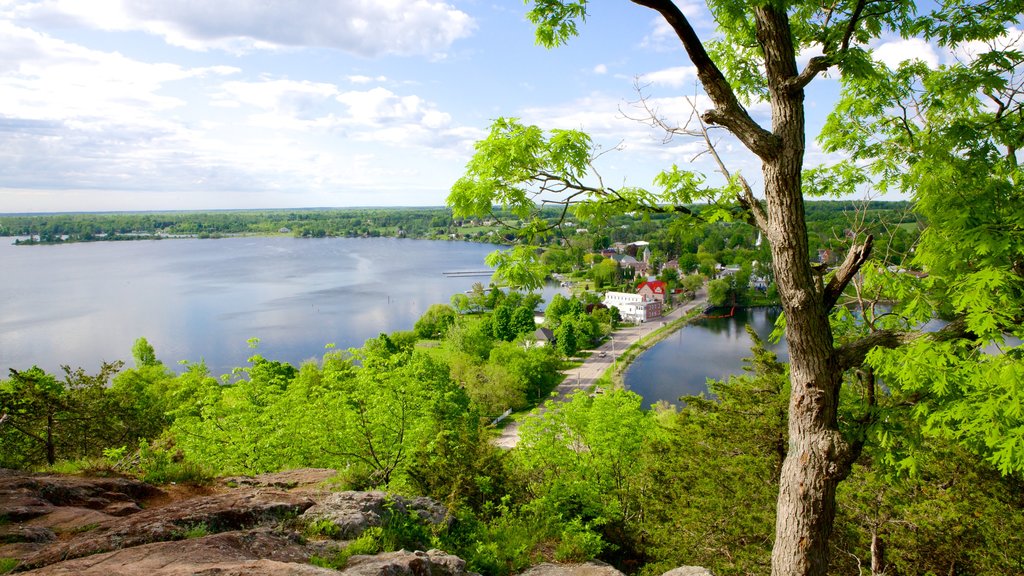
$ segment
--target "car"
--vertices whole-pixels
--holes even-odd
[[[606,351],[602,351],[599,353],[599,357],[603,358],[607,356],[607,352]]]

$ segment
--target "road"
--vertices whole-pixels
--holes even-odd
[[[622,327],[612,333],[610,338],[597,348],[577,367],[564,371],[566,377],[556,388],[552,398],[556,401],[566,401],[573,392],[592,386],[597,380],[611,365],[616,356],[638,341],[663,325],[679,318],[696,308],[704,308],[707,304],[706,290],[702,288],[696,295],[695,299],[678,307],[661,319],[641,324]],[[519,440],[519,429],[520,421],[510,421],[501,431],[501,435],[494,440],[494,444],[502,448],[510,449],[516,446]]]

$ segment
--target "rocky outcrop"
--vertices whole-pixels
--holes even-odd
[[[705,568],[693,566],[682,566],[666,572],[663,576],[714,576],[711,572]]]
[[[321,489],[327,486],[330,480],[337,476],[337,471],[332,469],[310,468],[304,468],[272,473],[268,473],[254,476],[237,476],[221,478],[220,484],[229,487],[251,487],[274,488],[286,490],[300,489],[309,490]]]
[[[155,496],[160,492],[157,488],[139,481],[123,478],[81,478],[77,477],[39,474],[28,474],[7,470],[0,470],[0,512],[9,522],[24,522],[50,513],[60,506],[92,510],[115,516],[131,513],[133,505],[137,510],[137,502]]]
[[[395,552],[380,554],[373,556],[359,555],[350,557],[342,574],[348,576],[467,576],[466,563],[462,559],[437,550],[410,552],[402,550]]]
[[[163,490],[125,478],[85,478],[0,471],[0,556],[20,560],[17,570],[33,575],[140,576],[293,574],[298,575],[338,574],[333,570],[310,565],[311,557],[331,558],[368,527],[385,525],[391,518],[416,518],[425,523],[446,523],[449,514],[443,506],[427,498],[406,498],[379,492],[329,492],[327,483],[336,474],[333,470],[310,469],[255,476],[225,478],[214,486],[200,489],[170,485]],[[439,551],[421,552],[402,551],[371,557],[352,556],[347,565],[352,574],[369,575],[465,576],[465,562]],[[327,520],[337,528],[330,532],[334,539],[306,539],[302,534],[310,522]]]
[[[231,575],[239,576],[277,574],[298,576],[336,574],[333,570],[316,567],[308,564],[309,551],[295,539],[285,534],[264,530],[226,532],[188,540],[156,542],[57,563],[26,573],[35,576],[186,576],[202,574]]]
[[[307,522],[327,520],[337,527],[338,537],[343,540],[357,537],[366,529],[373,526],[381,526],[391,518],[414,514],[424,523],[441,524],[447,521],[448,513],[444,506],[428,498],[422,497],[410,499],[377,491],[367,492],[347,491],[329,494],[320,502],[306,510],[302,515],[302,519]]]
[[[574,564],[559,564],[545,563],[534,566],[521,574],[520,576],[624,576],[623,573],[610,565],[599,561],[590,561],[590,562]]]
[[[435,525],[452,521],[446,507],[428,498],[409,498],[378,492],[329,492],[328,483],[335,473],[330,470],[310,469],[263,475],[228,478],[211,487],[166,486],[162,489],[125,478],[86,478],[0,471],[0,557],[19,560],[18,572],[39,576],[184,576],[188,575],[247,576],[267,575],[322,576],[340,572],[310,564],[313,557],[332,559],[367,528],[386,525],[391,519],[413,519]],[[352,555],[340,573],[349,576],[470,576],[462,559],[438,550],[400,551],[368,556]],[[542,564],[523,573],[527,576],[623,576],[617,569],[600,562],[566,565]],[[705,569],[684,567],[669,572],[665,576],[712,576]],[[329,538],[306,538],[309,527],[315,523],[329,527]]]
[[[313,505],[314,501],[306,495],[275,490],[250,488],[175,502],[166,506],[142,511],[127,517],[106,520],[66,541],[57,542],[22,560],[23,566],[31,568],[43,566],[70,559],[155,542],[183,539],[191,534],[240,530],[296,516]]]

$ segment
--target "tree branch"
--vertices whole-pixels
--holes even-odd
[[[720,70],[711,58],[700,39],[682,12],[675,3],[669,0],[632,0],[634,3],[657,11],[673,29],[683,45],[691,61],[697,69],[697,74],[705,91],[716,107],[703,113],[704,122],[720,125],[728,129],[742,141],[747,148],[763,159],[768,159],[777,155],[781,149],[781,139],[755,122],[738,100],[734,91]]]
[[[826,70],[831,66],[831,58],[827,56],[816,56],[811,58],[802,72],[797,76],[790,78],[783,83],[783,89],[790,94],[794,94],[808,85],[817,75]]]
[[[836,351],[836,359],[842,370],[859,367],[863,364],[867,354],[876,347],[895,348],[926,336],[937,342],[974,337],[975,335],[968,330],[966,320],[962,317],[956,319],[940,330],[928,333],[917,331],[883,330],[873,332],[855,341],[839,347]]]
[[[826,310],[831,310],[835,305],[851,280],[870,257],[873,246],[873,235],[868,235],[863,244],[852,246],[833,277],[825,288],[823,297]]]

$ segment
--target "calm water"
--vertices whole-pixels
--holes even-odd
[[[749,310],[737,309],[733,318],[699,320],[681,329],[640,356],[625,373],[625,382],[628,388],[642,396],[646,406],[663,399],[678,405],[678,398],[683,395],[694,395],[707,391],[706,382],[708,378],[722,380],[730,375],[743,373],[743,359],[751,356],[750,347],[752,343],[745,329],[745,324],[750,324],[765,343],[782,309],[776,308],[757,308]],[[787,359],[785,343],[767,345],[783,360]]]
[[[0,264],[4,281],[0,283],[0,369],[6,378],[7,368],[26,369],[34,364],[54,372],[63,364],[95,371],[101,360],[131,360],[131,345],[138,336],[146,337],[166,364],[204,359],[216,375],[242,365],[252,353],[246,339],[260,338],[259,353],[268,358],[295,363],[321,356],[328,342],[342,348],[357,347],[381,332],[409,329],[432,303],[447,303],[452,294],[468,290],[475,281],[489,282],[489,277],[447,278],[442,271],[486,269],[483,259],[496,246],[470,243],[395,239],[299,239],[283,237],[248,237],[244,238],[81,243],[58,246],[12,246],[10,238],[0,238]]]

